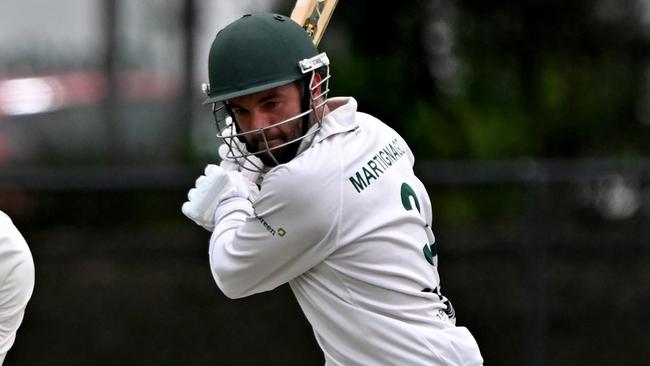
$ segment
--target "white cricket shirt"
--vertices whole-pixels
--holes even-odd
[[[22,322],[26,306],[32,294],[35,278],[33,258],[25,240],[9,218],[4,212],[0,211],[0,366],[8,351],[14,343],[17,331]]]
[[[456,326],[453,312],[440,292],[435,240],[431,231],[431,204],[424,186],[413,173],[414,157],[404,140],[392,129],[374,117],[357,111],[357,102],[352,98],[331,98],[327,104],[331,112],[323,119],[322,128],[308,147],[303,146],[299,155],[290,162],[275,167],[266,174],[253,208],[243,199],[220,208],[217,214],[219,218],[211,239],[210,264],[216,283],[227,296],[235,298],[270,290],[288,282],[312,327],[328,366],[341,365],[481,365],[482,360],[477,343],[466,328]]]

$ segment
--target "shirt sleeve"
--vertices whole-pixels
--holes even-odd
[[[280,166],[266,176],[258,197],[251,209],[234,209],[217,222],[211,239],[210,250],[210,265],[214,279],[224,294],[233,299],[271,290],[304,273],[322,261],[336,248],[340,203],[340,179],[323,165],[318,169],[300,166],[300,161]]]
[[[26,241],[8,217],[0,211],[0,354],[4,356],[14,343],[16,333],[22,322],[25,310],[33,291],[35,279],[35,271],[33,259]]]

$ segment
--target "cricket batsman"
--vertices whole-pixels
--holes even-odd
[[[219,129],[221,164],[209,164],[190,191],[181,211],[194,222],[212,232],[209,245],[209,265],[216,284],[228,298],[239,298],[271,290],[287,282],[311,325],[327,366],[349,365],[483,365],[483,360],[477,343],[467,328],[456,325],[456,315],[450,301],[442,294],[438,270],[438,252],[432,228],[431,204],[426,189],[413,172],[414,156],[403,138],[377,118],[358,111],[354,97],[328,97],[330,76],[328,56],[319,52],[306,32],[295,22],[282,15],[263,13],[243,16],[218,32],[212,44],[208,60],[209,80],[206,103],[211,104]]]

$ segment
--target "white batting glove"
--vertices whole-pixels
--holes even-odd
[[[233,122],[231,116],[226,116],[226,127],[219,133],[230,142],[231,146],[224,142],[218,147],[218,153],[221,160],[220,166],[228,171],[238,171],[253,183],[260,184],[263,177],[262,170],[264,169],[264,165],[258,157],[252,155],[240,158],[233,158],[232,155],[248,154],[245,144],[241,142],[236,138],[227,138],[232,135],[233,130],[231,126]]]
[[[257,186],[244,177],[241,173],[234,171],[228,171],[217,165],[210,164],[206,166],[205,173],[196,180],[195,187],[189,190],[188,195],[188,200],[182,206],[182,213],[199,225],[210,231],[214,230],[215,222],[215,213],[220,203],[231,198],[238,197],[254,201],[259,193]]]

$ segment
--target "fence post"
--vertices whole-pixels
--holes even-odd
[[[545,294],[546,278],[546,249],[548,234],[546,224],[548,192],[548,186],[547,172],[539,164],[532,162],[530,168],[527,183],[530,198],[528,202],[523,253],[523,263],[525,270],[525,309],[523,325],[524,341],[524,364],[531,366],[545,366],[546,302]]]
[[[118,14],[118,9],[119,5],[117,0],[104,0],[101,9],[102,13],[103,31],[102,35],[103,39],[102,70],[107,83],[107,93],[102,103],[103,121],[105,132],[105,155],[112,163],[121,162],[123,151],[121,144],[122,139],[117,117],[118,99],[117,80],[118,42],[117,30]]]

